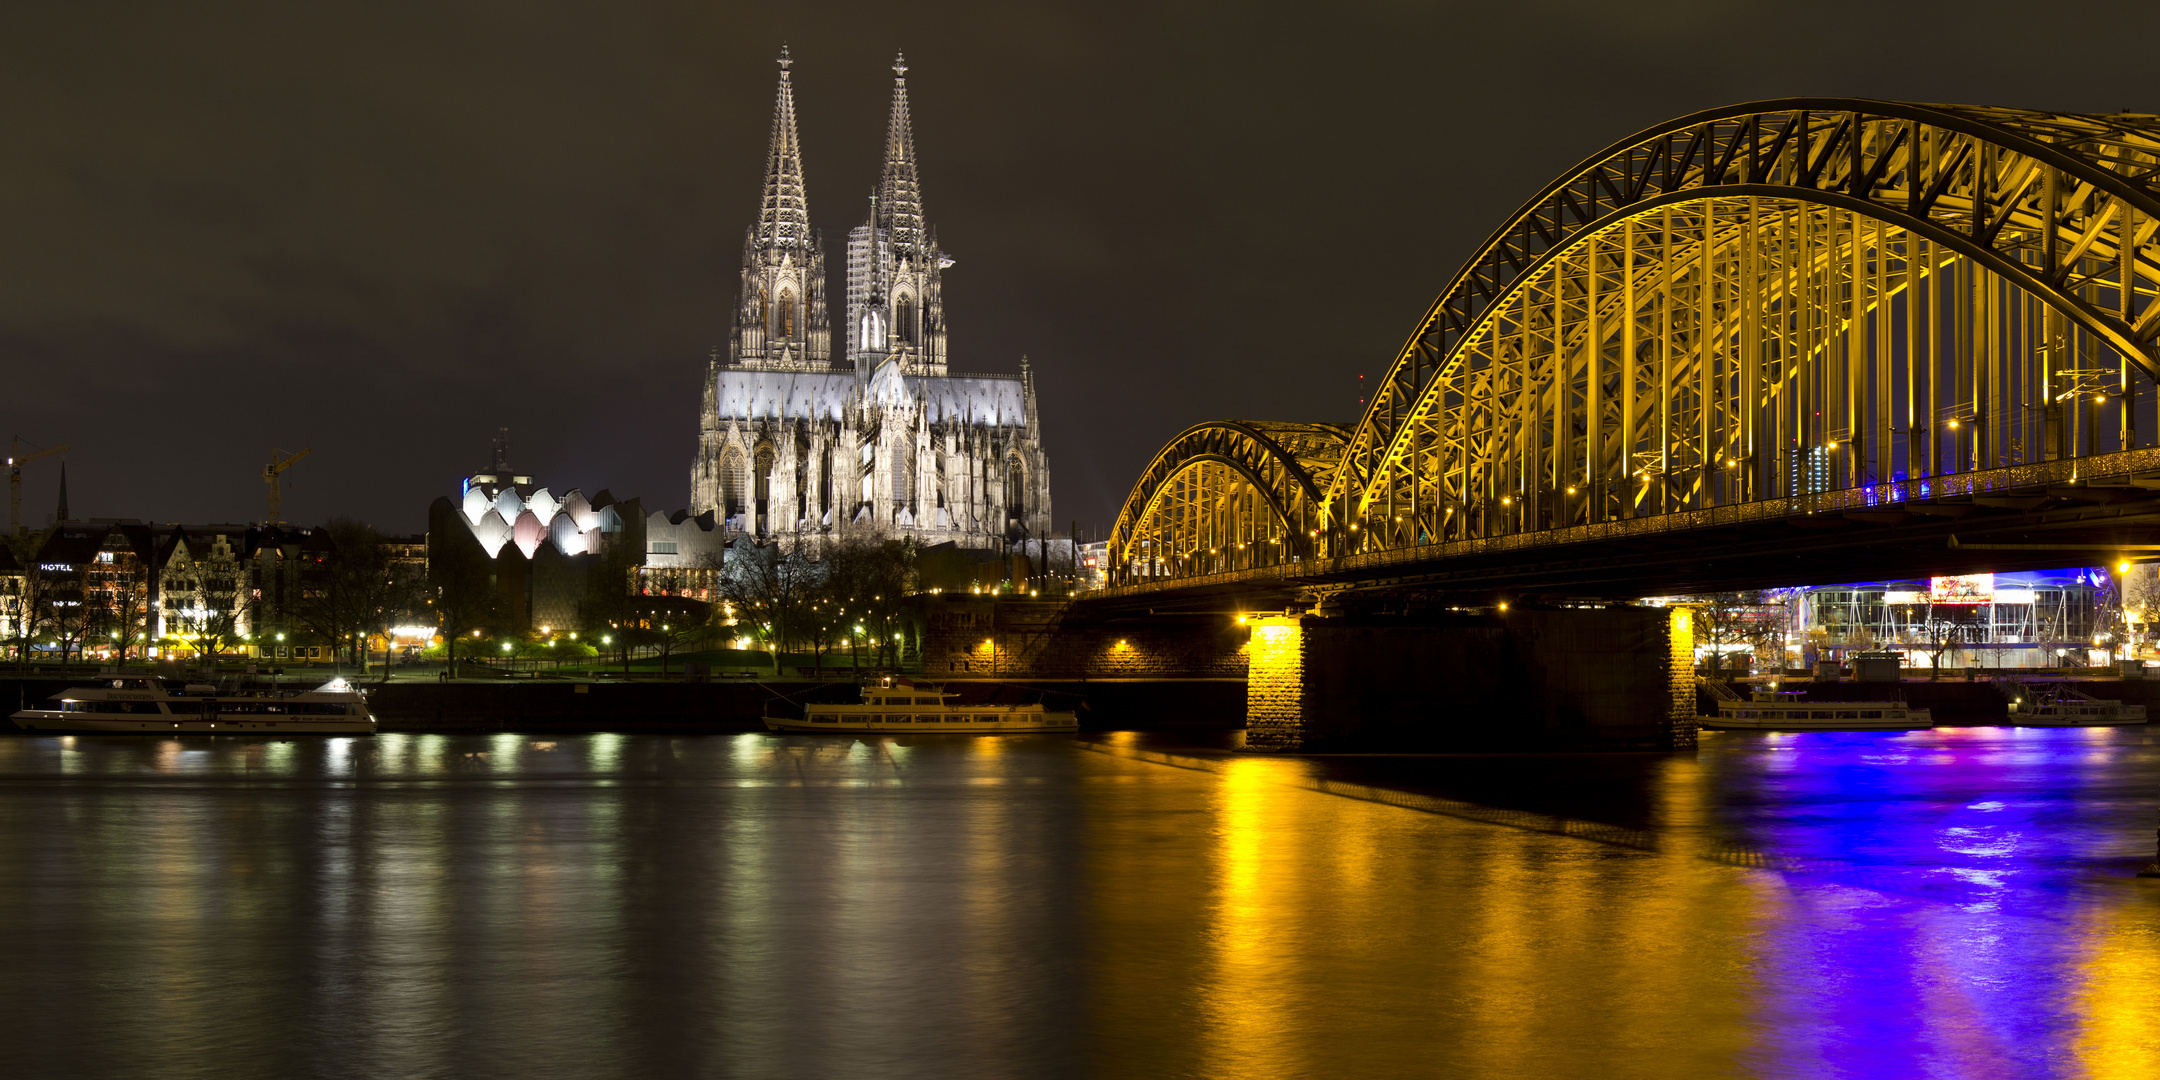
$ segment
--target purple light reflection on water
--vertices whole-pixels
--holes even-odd
[[[1762,1072],[1770,1076],[1937,1077],[2089,1075],[2063,1052],[2084,1042],[2095,1022],[2094,955],[2087,914],[2148,892],[2127,876],[2151,851],[2153,746],[2145,729],[2039,729],[1998,727],[1899,733],[1718,734],[1705,740],[1702,762],[1724,775],[1726,841],[1750,847],[1787,867],[1761,942]]]

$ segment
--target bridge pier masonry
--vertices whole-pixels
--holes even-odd
[[[1011,683],[1074,694],[1090,702],[1090,723],[1236,723],[1241,703],[1248,750],[1287,753],[1686,750],[1695,748],[1696,699],[1691,609],[1618,604],[1562,606],[1521,603],[1466,610],[1390,602],[1360,606],[1217,599],[1184,610],[971,596],[926,599],[922,673],[943,683]]]
[[[1518,608],[1416,615],[1281,615],[1252,619],[1247,680],[1247,749],[1293,753],[1621,750],[1692,750],[1696,744],[1692,612],[1686,608],[1610,606],[1599,608]]]

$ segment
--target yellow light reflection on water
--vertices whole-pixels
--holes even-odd
[[[1216,796],[1216,883],[1212,938],[1213,965],[1202,996],[1207,1025],[1207,1055],[1214,1063],[1208,1074],[1229,1077],[1279,1076],[1284,1062],[1295,1060],[1285,1034],[1293,1029],[1285,1015],[1295,1012],[1300,982],[1283,965],[1298,952],[1291,940],[1300,936],[1299,915],[1304,883],[1285,873],[1301,865],[1293,853],[1279,849],[1291,836],[1275,807],[1277,800],[1297,794],[1274,780],[1272,775],[1299,762],[1246,758],[1227,762]]]
[[[2146,1080],[2160,1068],[2154,1057],[2160,1050],[2160,1006],[2154,1003],[2155,988],[2160,986],[2160,907],[2150,903],[2128,904],[2118,902],[2086,907],[2080,934],[2087,948],[2080,967],[2085,981],[2077,997],[2081,1022],[2073,1049],[2088,1075],[2098,1080]],[[2160,893],[2148,883],[2130,886],[2147,894],[2139,899],[2150,900]]]

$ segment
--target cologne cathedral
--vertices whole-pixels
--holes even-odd
[[[725,365],[714,355],[704,387],[699,447],[692,469],[691,514],[715,513],[731,531],[764,539],[809,538],[856,530],[984,551],[1050,535],[1049,484],[1031,372],[1024,356],[1018,376],[951,373],[941,275],[955,262],[939,248],[925,215],[913,142],[903,62],[897,60],[882,175],[871,192],[867,219],[848,234],[841,334],[832,332],[822,236],[810,223],[788,58],[783,51],[761,210],[745,239],[738,301]]]

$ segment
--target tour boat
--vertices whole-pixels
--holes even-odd
[[[1912,730],[1933,728],[1930,711],[1895,701],[1854,701],[1846,702],[1806,701],[1802,692],[1756,690],[1749,701],[1719,700],[1717,715],[1698,717],[1698,726],[1711,729],[1797,731]]]
[[[310,734],[347,735],[376,733],[376,723],[361,695],[338,683],[302,692],[222,691],[205,684],[188,684],[175,692],[153,678],[115,678],[68,690],[35,706],[12,713],[11,719],[18,727],[39,732],[185,734]]]
[[[2112,699],[2095,699],[2065,687],[2036,693],[2033,700],[2013,702],[2009,707],[2010,721],[2017,726],[2065,727],[2137,725],[2147,723],[2145,707]]]
[[[1019,705],[1005,704],[957,705],[949,700],[957,696],[937,688],[903,684],[864,686],[862,704],[807,704],[803,718],[763,717],[771,731],[830,733],[960,733],[993,734],[1043,732],[1076,732],[1079,726],[1075,712],[1051,712],[1041,703]]]

